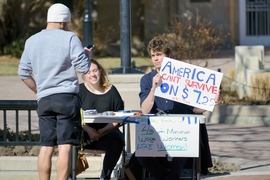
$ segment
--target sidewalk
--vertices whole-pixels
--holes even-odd
[[[270,127],[264,127],[252,126],[248,124],[245,126],[239,126],[232,124],[207,124],[208,133],[211,152],[213,157],[219,161],[237,165],[241,167],[241,170],[236,172],[213,175],[201,176],[201,179],[208,180],[270,180]],[[0,77],[2,85],[0,89],[0,100],[35,100],[35,96],[23,83],[18,77]],[[126,109],[132,109],[136,110],[139,109],[139,101],[138,97],[139,87],[139,83],[125,82],[119,82],[115,84],[125,102]],[[227,70],[234,67],[234,50],[227,50],[219,54],[215,57],[209,60],[209,68],[214,70],[221,69],[221,72],[226,73]],[[270,50],[266,49],[265,63],[270,63]],[[0,128],[3,126],[0,123]]]
[[[229,175],[222,177],[223,176],[217,177],[207,178],[203,178],[201,179],[217,180],[268,180],[270,179],[270,175],[238,175],[234,176]]]
[[[246,126],[242,126],[223,124],[208,124],[207,126],[209,138],[209,142],[212,155],[215,158],[219,161],[237,165],[241,167],[241,170],[236,172],[232,172],[229,174],[225,174],[202,176],[201,175],[202,179],[209,180],[270,180],[270,127]]]
[[[201,179],[208,180],[270,180],[270,127],[264,127],[252,126],[248,124],[245,126],[239,126],[232,124],[207,124],[209,138],[209,142],[212,155],[218,161],[241,166],[241,170],[236,172],[215,175],[201,176]],[[0,77],[0,81],[5,85],[0,88],[0,99],[30,99],[34,100],[35,98],[32,92],[16,77]],[[117,87],[122,96],[133,97],[137,96],[139,89],[139,83],[133,83],[129,84],[123,83],[118,83]],[[131,101],[125,100],[130,109],[134,109],[139,108],[137,100],[129,100]]]

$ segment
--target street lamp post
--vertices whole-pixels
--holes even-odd
[[[90,12],[90,6],[89,4],[90,0],[85,0],[85,7],[83,23],[83,40],[84,46],[88,46],[89,44],[93,44],[93,38],[92,40],[93,35],[92,20],[92,18]]]
[[[130,0],[120,0],[120,36],[121,44],[120,48],[121,58],[121,65],[123,68],[123,73],[130,73],[130,66],[131,56],[131,52],[130,29]]]
[[[120,42],[121,40],[120,48],[121,64],[121,68],[112,71],[113,74],[117,74],[140,73],[140,74],[143,73],[133,68],[131,68],[131,37],[130,18],[130,10],[131,12],[130,5],[130,0],[120,0]]]

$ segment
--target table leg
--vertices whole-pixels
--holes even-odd
[[[196,167],[195,169],[196,163],[196,158],[192,158],[192,172],[191,179],[194,180],[194,175],[196,171]]]
[[[72,170],[72,180],[76,180],[76,167],[77,153],[76,145],[73,145],[72,148],[72,158],[71,162],[72,162],[71,166]]]
[[[125,129],[125,149],[127,153],[130,153],[131,150],[129,149],[131,149],[130,144],[130,125],[128,122],[127,125],[126,123],[124,127]]]
[[[200,156],[199,158],[195,158],[197,159],[196,168],[196,179],[199,180],[200,180],[200,162],[201,164],[200,160]]]
[[[201,166],[201,138],[200,131],[201,133],[200,129],[201,127],[199,124],[199,156],[200,157],[196,158],[196,180],[200,180],[200,176]]]
[[[126,142],[126,138],[125,133],[126,135],[126,129],[125,131],[126,124],[124,124],[123,127],[123,132],[124,140],[123,147],[122,158],[122,162],[121,175],[123,180],[125,180],[125,155],[126,151],[125,150]]]

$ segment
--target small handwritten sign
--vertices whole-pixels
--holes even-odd
[[[162,116],[150,117],[144,116],[136,118],[136,121],[139,122],[136,126],[136,147],[135,156],[150,156],[163,157],[167,156],[172,157],[199,157],[199,125],[201,116],[191,115],[183,115],[181,116]]]
[[[220,85],[223,75],[222,73],[190,64],[173,59],[165,57],[162,62],[162,65],[160,71],[160,75],[162,79],[162,83],[157,89],[156,87],[155,95],[161,97],[171,100],[179,102],[210,111],[214,111],[213,110],[215,103],[215,97],[219,90]]]

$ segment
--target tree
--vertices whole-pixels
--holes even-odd
[[[46,22],[47,10],[51,3],[51,0],[38,0],[40,1],[32,0],[1,0],[0,3],[0,53],[3,53],[4,47],[8,47],[6,50],[17,48],[24,44],[24,40],[33,34],[39,31],[46,26]]]

